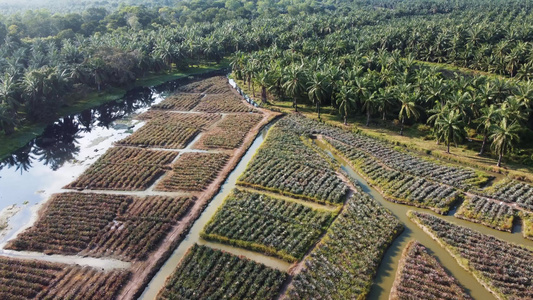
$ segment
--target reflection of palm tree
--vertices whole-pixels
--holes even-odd
[[[32,166],[31,163],[34,158],[30,155],[35,141],[31,141],[23,147],[15,152],[10,156],[0,163],[0,171],[3,166],[16,167],[17,172],[19,169],[21,174],[25,171],[27,172]]]
[[[50,146],[39,148],[34,149],[33,153],[38,156],[38,160],[55,171],[59,169],[64,163],[75,158],[75,156],[79,153],[80,149],[76,144],[76,140],[80,136],[74,136],[72,142],[60,141]]]

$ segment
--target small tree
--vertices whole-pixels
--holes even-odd
[[[491,148],[492,148],[494,152],[498,154],[498,161],[497,166],[501,168],[502,157],[508,152],[513,150],[515,143],[519,141],[518,131],[521,129],[518,123],[514,122],[509,125],[507,119],[503,118],[500,124],[493,126],[491,131],[492,133],[489,138],[492,140]]]

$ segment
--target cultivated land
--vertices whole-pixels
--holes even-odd
[[[182,91],[170,97],[168,106],[159,106],[139,117],[148,123],[109,150],[77,179],[64,188],[79,190],[55,195],[43,207],[35,224],[12,240],[6,248],[18,251],[36,251],[48,254],[81,255],[105,259],[112,258],[131,262],[129,269],[121,272],[132,274],[107,291],[105,299],[131,299],[140,293],[152,275],[185,235],[194,221],[216,193],[228,174],[236,165],[261,128],[278,114],[256,109],[246,103],[229,85],[225,77],[213,77],[208,79],[182,87]],[[207,152],[190,143],[196,135],[212,135],[222,129],[240,133],[230,146],[211,144]],[[58,293],[67,293],[71,284],[57,285]],[[178,104],[180,96],[187,105]],[[193,111],[200,104],[202,112]],[[203,99],[209,95],[213,95],[213,99]],[[104,277],[100,276],[99,280],[105,283]],[[214,110],[206,109],[213,104]],[[190,98],[188,92],[194,93]]]
[[[445,270],[435,258],[429,254],[424,246],[416,241],[411,241],[405,249],[400,262],[393,288],[390,295],[390,300],[399,299],[454,299],[472,299],[458,283],[456,279],[447,274]]]
[[[244,256],[240,257],[212,248],[213,244],[191,246],[158,295],[162,299],[196,299],[228,297],[238,299],[304,299],[329,297],[333,299],[366,298],[369,293],[381,262],[388,248],[402,232],[404,227],[396,217],[365,192],[339,168],[342,159],[371,184],[389,201],[446,214],[455,206],[461,205],[454,216],[508,232],[517,218],[523,220],[525,237],[531,236],[533,220],[531,185],[517,181],[499,180],[494,184],[489,173],[420,156],[416,153],[393,147],[386,142],[309,119],[297,114],[282,117],[268,132],[267,137],[237,181],[237,186],[213,215],[201,233],[203,239],[225,245],[237,253],[242,249],[279,258],[293,264],[287,270],[275,270]],[[147,124],[111,149],[67,188],[78,190],[55,195],[43,208],[36,223],[9,243],[7,248],[17,251],[36,251],[48,254],[79,255],[132,262],[130,267],[117,273],[132,274],[113,290],[113,298],[130,299],[139,295],[156,271],[178,245],[240,159],[261,128],[279,114],[249,106],[228,85],[222,76],[184,86],[157,107],[140,116]],[[434,237],[488,289],[502,298],[531,297],[528,284],[533,278],[528,266],[523,266],[532,254],[528,249],[448,223],[436,216],[414,211],[411,218]],[[401,299],[416,290],[418,299],[437,294],[443,299],[471,298],[421,245],[413,243],[405,251],[390,299]],[[158,137],[159,126],[177,126],[196,130],[194,139],[179,130],[169,130],[170,140],[188,142],[166,143],[167,137]],[[412,277],[431,273],[436,285],[429,284],[416,288],[422,281]],[[206,105],[231,92],[233,96],[209,110]],[[509,263],[502,269],[495,269],[494,258]],[[60,293],[67,293],[68,284],[57,285]],[[510,252],[519,255],[513,263]],[[402,280],[404,276],[415,281]]]

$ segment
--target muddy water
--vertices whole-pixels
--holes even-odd
[[[378,299],[382,300],[389,299],[389,295],[396,275],[398,263],[401,257],[402,252],[409,241],[414,240],[418,241],[427,247],[430,254],[435,256],[448,272],[453,275],[473,298],[482,300],[489,299],[497,299],[489,292],[473,277],[471,273],[462,268],[448,252],[418,227],[417,225],[410,221],[406,214],[408,210],[414,210],[432,214],[439,217],[456,224],[470,228],[486,234],[492,235],[504,240],[518,244],[528,246],[533,248],[533,242],[523,238],[520,232],[512,234],[491,229],[487,227],[474,223],[458,219],[453,216],[454,209],[451,214],[446,216],[439,215],[429,210],[394,203],[387,201],[374,189],[357,173],[353,170],[345,160],[337,156],[326,150],[328,154],[340,162],[343,170],[347,172],[350,176],[357,180],[362,189],[382,205],[391,211],[403,224],[405,229],[401,235],[397,237],[391,246],[387,251],[379,268],[371,290],[368,299]]]
[[[230,174],[222,186],[218,194],[214,197],[195,223],[186,237],[161,268],[149,284],[139,299],[155,299],[158,293],[163,287],[167,278],[172,274],[188,249],[195,243],[226,251],[236,255],[244,256],[248,258],[264,264],[270,267],[284,271],[288,270],[291,264],[276,258],[267,256],[254,252],[226,245],[206,241],[200,238],[200,234],[206,224],[212,217],[228,195],[235,188],[237,179],[244,171],[257,150],[263,142],[269,129],[272,125],[272,123],[261,131],[236,167]]]

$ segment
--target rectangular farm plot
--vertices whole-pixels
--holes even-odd
[[[104,256],[116,257],[127,260],[141,260],[146,258],[147,254],[154,250],[170,230],[186,213],[193,203],[193,199],[153,196],[142,198],[119,195],[91,194],[80,193],[66,193],[54,195],[42,216],[35,225],[22,233],[7,245],[7,249],[37,251],[49,254],[81,254],[99,257]]]
[[[348,188],[336,174],[333,166],[323,157],[303,143],[299,136],[286,126],[285,119],[282,119],[270,130],[266,140],[250,163],[245,171],[238,181],[239,185],[268,190],[279,193],[285,194],[291,197],[300,198],[321,203],[339,204],[343,202]]]
[[[155,190],[162,191],[202,191],[213,181],[228,161],[229,155],[222,153],[183,153],[172,166],[172,172],[169,172],[158,184],[155,188]]]
[[[248,114],[237,114],[225,116],[216,126],[216,127],[209,131],[204,133],[199,142],[196,148],[201,149],[233,149],[239,147],[250,130],[262,120],[264,116],[257,114],[252,113]]]
[[[334,216],[333,212],[319,211],[297,203],[274,198],[261,194],[238,190],[234,190],[232,194],[228,196],[224,203],[204,229],[203,238],[233,245],[275,256],[290,262],[294,262],[302,258],[311,246],[315,243],[331,222]]]
[[[203,96],[199,93],[177,93],[172,95],[171,95],[166,98],[161,102],[157,104],[152,106],[152,109],[172,110],[177,111],[189,111],[195,107]]]
[[[126,282],[130,278],[130,273],[126,271],[112,271],[104,272],[88,267],[73,266],[47,262],[0,257],[0,299],[78,299],[82,300],[89,299],[115,299]]]
[[[226,77],[222,76],[216,76],[194,82],[178,88],[178,92],[191,93],[216,94],[231,92],[231,88]]]
[[[193,140],[200,132],[204,128],[219,120],[220,115],[216,114],[186,114],[169,113],[165,114],[160,114],[150,120],[143,126],[131,135],[116,143],[122,145],[153,147],[173,149],[179,149],[183,148]]]
[[[504,203],[500,203],[500,201],[495,201],[475,196],[465,200],[455,215],[458,218],[468,220],[474,222],[483,224],[483,225],[503,231],[511,232],[516,212],[511,206]]]
[[[235,113],[254,112],[258,111],[245,104],[242,98],[230,91],[226,93],[220,94],[208,94],[203,97],[199,103],[193,110],[197,111],[214,113],[218,112]]]
[[[114,147],[109,150],[73,182],[66,186],[66,188],[75,189],[127,190],[143,190],[147,188],[170,167],[167,167],[178,154],[171,152],[121,147]]]
[[[189,300],[212,299],[276,299],[287,274],[256,262],[204,246],[199,246],[195,244],[188,251],[157,297],[158,300],[169,299],[185,299]]]

